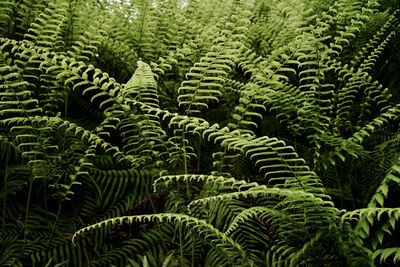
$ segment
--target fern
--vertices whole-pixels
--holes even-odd
[[[398,1],[245,0],[199,1],[169,0],[101,1],[29,0],[15,1],[5,0],[0,3],[0,175],[0,265],[11,266],[307,266],[382,266],[398,264],[400,259],[398,234],[399,204],[396,196],[399,192],[398,140],[399,108],[398,82],[399,20]]]
[[[108,225],[109,224],[114,224],[121,221],[125,219],[129,222],[133,222],[135,221],[140,222],[151,221],[156,220],[161,222],[165,221],[166,222],[176,223],[184,225],[187,227],[197,231],[200,236],[204,236],[206,242],[211,245],[217,247],[223,254],[227,255],[225,251],[229,250],[237,254],[232,258],[225,259],[233,264],[243,264],[249,260],[246,258],[244,253],[239,244],[236,243],[231,239],[224,234],[220,232],[211,225],[203,221],[183,215],[179,214],[167,214],[152,215],[148,215],[125,217],[116,218],[104,221],[94,225],[82,229],[75,233],[72,239],[74,240],[76,236],[86,231],[89,231],[98,227],[101,227],[102,224]]]

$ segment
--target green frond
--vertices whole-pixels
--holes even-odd
[[[380,265],[381,264],[387,261],[388,258],[394,257],[392,261],[390,261],[396,264],[399,262],[400,258],[400,248],[398,247],[391,247],[393,248],[388,248],[376,250],[373,255],[373,258],[379,258]]]
[[[167,222],[184,226],[194,230],[210,245],[217,248],[227,257],[228,262],[239,264],[243,264],[248,261],[242,248],[230,238],[203,220],[200,220],[196,218],[181,214],[171,214],[165,213],[163,214],[141,215],[135,216],[119,217],[103,221],[81,229],[73,235],[72,240],[74,240],[80,235],[87,231],[92,231],[98,228],[102,229],[115,224],[120,223],[126,219],[128,223],[139,222],[152,222],[150,221]]]
[[[368,204],[368,208],[380,207],[384,207],[384,202],[388,195],[391,185],[390,183],[392,182],[397,185],[400,185],[400,177],[399,179],[400,173],[399,159],[398,157],[395,163],[395,164],[390,167],[389,171],[384,178],[379,186],[376,190],[369,203]]]
[[[41,13],[36,17],[34,22],[31,23],[30,27],[24,35],[24,39],[30,44],[37,47],[42,48],[49,48],[53,49],[58,50],[63,46],[62,40],[60,40],[61,34],[61,28],[63,23],[66,18],[67,8],[67,2],[58,2],[57,5],[49,2],[49,6]]]
[[[350,221],[355,220],[357,224],[354,229],[355,233],[359,235],[363,239],[371,238],[369,242],[373,249],[376,250],[378,246],[382,246],[384,241],[385,237],[392,235],[392,232],[394,232],[397,221],[398,222],[400,215],[400,208],[381,208],[373,207],[371,208],[365,208],[347,212],[342,215],[342,220],[346,220]],[[372,229],[379,221],[379,228],[372,233]],[[380,222],[381,220],[385,220],[385,222]]]

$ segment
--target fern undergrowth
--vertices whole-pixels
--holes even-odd
[[[400,99],[399,94],[400,18],[399,1],[358,0],[223,0],[219,1],[203,0],[1,0],[0,8],[0,266],[325,266],[398,266],[400,262],[400,200]]]

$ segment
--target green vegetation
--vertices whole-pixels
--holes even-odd
[[[345,266],[395,266],[400,263],[400,145],[400,59],[400,14],[398,1],[352,0],[133,0],[129,1],[85,0],[1,0],[0,6],[0,266]]]

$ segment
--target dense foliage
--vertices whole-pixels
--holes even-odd
[[[400,111],[399,76],[400,52],[400,15],[397,1],[355,0],[133,0],[129,1],[85,0],[1,0],[0,8],[0,266],[290,266],[392,266],[400,263],[399,202],[400,168],[399,125]]]

